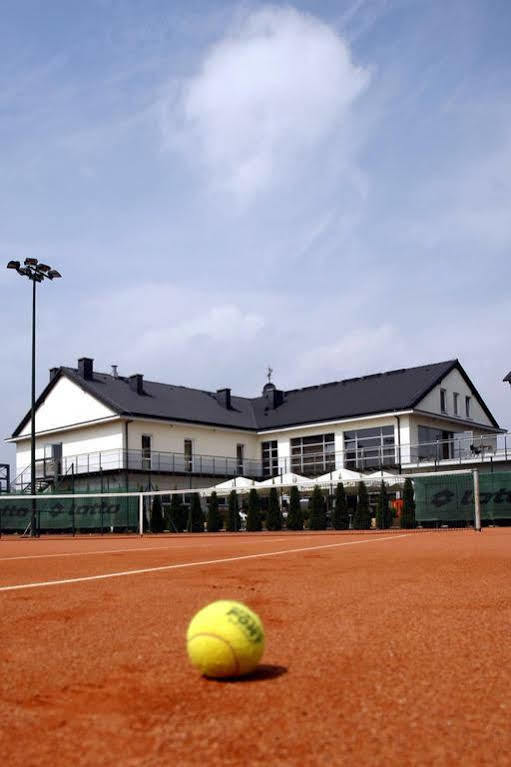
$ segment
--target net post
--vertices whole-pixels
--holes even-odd
[[[478,469],[473,469],[473,481],[474,503],[474,514],[475,530],[481,532],[481,519],[480,500],[479,477],[479,473]]]
[[[139,536],[143,536],[143,529],[144,507],[144,497],[141,492],[139,495]]]

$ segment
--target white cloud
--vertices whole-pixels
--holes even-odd
[[[299,361],[300,377],[308,379],[312,384],[332,378],[336,379],[388,370],[392,360],[407,359],[407,364],[411,364],[406,343],[397,328],[388,323],[371,328],[353,329],[349,327],[340,328],[335,340],[335,332],[331,333],[334,339],[331,343],[316,346],[312,345],[300,355]]]
[[[206,54],[198,74],[182,83],[177,99],[167,108],[164,124],[167,141],[201,162],[216,184],[227,185],[240,200],[249,200],[259,191],[304,160],[308,152],[314,150],[333,134],[342,132],[354,101],[369,81],[368,71],[354,65],[347,45],[332,27],[314,17],[292,9],[269,6],[246,17]]]

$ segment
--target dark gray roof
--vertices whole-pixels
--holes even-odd
[[[511,383],[511,371],[504,377],[503,381]]]
[[[272,429],[324,421],[337,420],[360,416],[411,409],[446,375],[455,367],[460,371],[496,429],[497,423],[463,369],[457,359],[442,362],[370,375],[283,392],[282,403],[273,409],[264,396],[249,398],[232,396],[230,410],[221,405],[213,392],[148,381],[143,382],[143,395],[132,389],[128,379],[94,372],[92,380],[85,380],[75,368],[61,367],[37,402],[42,401],[61,375],[65,375],[119,414],[197,423],[252,430]],[[16,437],[30,417],[29,412],[12,435]]]

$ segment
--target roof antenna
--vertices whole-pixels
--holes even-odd
[[[118,372],[117,370],[118,366],[116,365],[112,365],[112,374],[113,378],[118,378]]]
[[[267,371],[268,384],[269,383],[271,383],[271,378],[274,371],[270,366],[268,366]]]

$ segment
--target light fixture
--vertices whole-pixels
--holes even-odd
[[[40,271],[44,272],[48,272],[51,268],[50,266],[42,263],[38,263],[37,268]]]
[[[57,278],[61,278],[63,276],[56,270],[52,269],[45,275],[51,279]]]
[[[7,265],[7,268],[10,269],[14,269],[19,270],[20,266],[20,262],[18,261],[9,261]]]
[[[38,262],[38,260],[33,258],[26,258],[24,262],[25,265],[28,266],[37,266]]]

